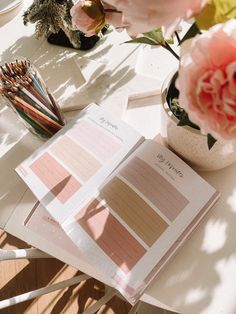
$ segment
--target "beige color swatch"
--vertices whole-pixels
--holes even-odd
[[[92,176],[93,176],[96,172],[101,166],[100,162],[92,156],[78,144],[65,135],[55,144],[49,150],[58,157],[57,158],[61,160],[71,171],[73,173],[77,175],[85,182]]]

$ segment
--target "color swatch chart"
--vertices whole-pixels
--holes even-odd
[[[83,229],[112,260],[125,273],[129,273],[136,264],[145,254],[148,250],[161,236],[186,206],[189,202],[168,180],[154,169],[147,163],[139,157],[135,156],[102,188],[98,197],[91,200],[75,217],[75,219]]]
[[[79,122],[57,141],[49,147],[49,149],[45,152],[29,166],[34,173],[56,198],[63,204],[69,200],[80,188],[86,182],[121,149],[122,143],[116,138],[92,122],[87,119],[83,119],[78,121]]]

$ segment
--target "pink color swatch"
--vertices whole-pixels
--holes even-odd
[[[148,199],[171,221],[175,219],[188,203],[189,201],[171,184],[162,176],[157,172],[150,166],[138,157],[135,157],[118,173],[129,182],[136,188]]]
[[[44,153],[44,154],[34,161],[30,167],[35,174],[45,185],[50,191],[52,193],[59,199],[61,203],[65,203],[81,186],[79,182],[60,164],[48,153]]]
[[[75,218],[80,225],[97,244],[113,261],[116,264],[126,273],[128,273],[145,253],[147,251],[143,247],[120,223],[109,211],[108,209],[100,204],[98,200],[94,199],[85,206],[75,217]]]
[[[83,145],[87,149],[102,161],[105,162],[113,157],[116,152],[121,148],[121,143],[115,137],[104,132],[100,129],[88,121],[81,120],[73,129],[68,132],[69,137],[70,136],[79,143]]]

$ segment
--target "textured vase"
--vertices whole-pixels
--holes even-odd
[[[221,141],[219,139],[209,151],[207,141],[207,136],[203,134],[198,130],[188,126],[178,126],[178,120],[170,110],[166,100],[167,93],[173,76],[173,72],[165,81],[162,88],[162,129],[161,133],[164,140],[167,145],[192,167],[197,170],[204,171],[209,171],[223,168],[235,162],[236,160],[236,141]]]

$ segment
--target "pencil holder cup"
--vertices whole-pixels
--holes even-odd
[[[30,131],[42,139],[47,139],[51,137],[65,125],[65,121],[59,108],[54,98],[48,89],[36,67],[28,60],[24,58],[20,58],[10,62],[6,62],[0,66],[0,93],[3,99],[14,111],[29,130]]]

